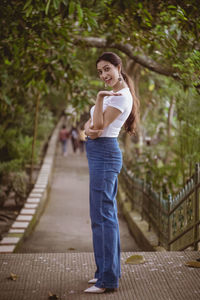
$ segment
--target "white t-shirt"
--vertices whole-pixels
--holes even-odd
[[[119,93],[123,95],[119,96],[108,96],[104,97],[103,102],[103,112],[105,111],[108,106],[114,107],[121,111],[121,114],[110,124],[105,128],[104,129],[102,135],[99,137],[118,137],[121,128],[129,116],[132,109],[133,101],[132,95],[128,87],[120,90]],[[90,111],[91,119],[92,120],[91,125],[93,125],[93,115],[95,106],[93,106]]]

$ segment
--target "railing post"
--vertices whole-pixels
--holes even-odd
[[[196,224],[199,220],[199,209],[198,188],[197,186],[199,182],[199,170],[200,168],[198,163],[196,163],[195,168],[195,195],[194,214],[194,222],[196,225],[195,224],[194,231],[194,250],[198,250],[198,244],[197,239],[198,241],[199,229],[198,231],[199,224]]]
[[[134,211],[136,204],[135,206],[136,199],[135,199],[137,195],[135,189],[135,185],[134,178],[131,179],[132,187],[132,199],[131,197],[132,201],[131,200],[132,204],[132,208]]]
[[[151,198],[152,197],[148,197],[148,206],[149,218],[148,227],[148,231],[151,231],[151,216],[150,218],[151,210]],[[151,196],[152,184],[150,181],[149,186],[149,195]]]
[[[167,235],[168,239],[168,251],[170,251],[171,246],[170,246],[169,242],[170,243],[171,230],[170,217],[170,212],[172,199],[172,195],[170,193],[168,196],[168,205],[167,209],[168,215],[168,231]]]
[[[148,201],[147,205],[146,206],[148,210],[148,212],[149,214],[150,215],[150,197],[149,196],[151,189],[151,173],[152,172],[148,171],[146,173],[146,184],[145,191],[147,192],[148,189],[148,193],[146,193],[146,202]],[[148,231],[152,230],[151,229],[150,221],[150,217],[151,216],[149,216],[148,221]]]
[[[141,222],[143,220],[144,208],[144,198],[145,186],[145,182],[143,178],[142,183],[142,203],[141,218]]]
[[[161,206],[162,192],[160,192],[159,195],[159,223],[158,230],[159,228],[158,233],[158,245],[160,246],[161,243],[160,238],[161,224]]]

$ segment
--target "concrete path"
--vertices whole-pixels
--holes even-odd
[[[51,189],[48,202],[45,211],[35,229],[32,233],[19,249],[18,253],[40,253],[63,252],[93,252],[89,212],[89,177],[87,160],[85,154],[75,153],[77,154],[72,153],[71,143],[69,140],[68,147],[68,156],[64,158],[61,154],[60,147],[58,146],[55,163],[54,172]],[[124,220],[119,210],[119,217],[121,240],[121,247],[122,251],[140,251],[133,238],[130,234],[125,220]]]
[[[199,269],[190,268],[185,265],[186,262],[199,258],[199,252],[139,252],[144,258],[144,264],[136,265],[130,265],[125,263],[126,259],[135,252],[122,252],[121,259],[122,276],[120,280],[118,291],[113,293],[97,294],[87,294],[82,292],[89,286],[88,279],[92,278],[95,270],[95,266],[93,253],[48,253],[4,254],[0,255],[0,300],[45,300],[49,299],[70,300],[171,300],[195,300],[200,299],[200,274]],[[16,281],[8,280],[12,273],[16,274]],[[48,297],[49,293],[57,295],[53,297]]]

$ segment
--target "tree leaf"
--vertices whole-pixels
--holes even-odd
[[[68,0],[62,0],[62,2],[66,7],[68,4]]]
[[[60,298],[55,294],[51,294],[53,293],[49,292],[49,296],[48,299],[52,300],[56,300]]]
[[[25,4],[23,8],[25,11],[26,9],[32,2],[32,0],[28,0]]]
[[[57,9],[58,9],[60,4],[60,0],[53,0],[54,8]]]
[[[11,272],[10,275],[11,276],[7,278],[14,281],[16,281],[16,280],[18,276],[15,274]]]
[[[49,8],[51,1],[52,0],[48,0],[45,11],[46,16],[48,14]]]
[[[143,264],[145,261],[144,257],[141,255],[133,255],[129,257],[128,257],[126,261],[124,262],[127,264]]]
[[[77,8],[78,18],[79,24],[81,24],[83,20],[83,11],[80,6],[80,4],[77,4]]]
[[[69,8],[69,15],[73,14],[75,9],[75,2],[74,1],[70,1]]]
[[[96,29],[98,27],[98,23],[97,23],[96,19],[90,16],[88,16],[88,22],[91,27],[95,27]]]
[[[10,106],[11,104],[11,100],[8,96],[4,94],[4,97],[3,98],[6,104]]]
[[[200,268],[200,262],[198,261],[189,261],[184,264],[189,267]]]
[[[33,7],[31,4],[27,9],[26,12],[26,17],[29,17],[30,13],[31,14]]]
[[[4,60],[4,61],[6,65],[11,65],[13,63],[11,62],[7,59]]]

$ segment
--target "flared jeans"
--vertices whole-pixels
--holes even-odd
[[[93,140],[88,138],[86,142],[86,151],[88,160],[90,179],[90,214],[93,239],[93,244],[95,260],[97,268],[94,277],[98,279],[95,286],[101,288],[117,288],[119,284],[119,278],[121,277],[120,256],[120,240],[119,227],[117,213],[117,204],[116,199],[118,180],[118,175],[122,166],[122,154],[118,144],[117,138],[101,137]]]

